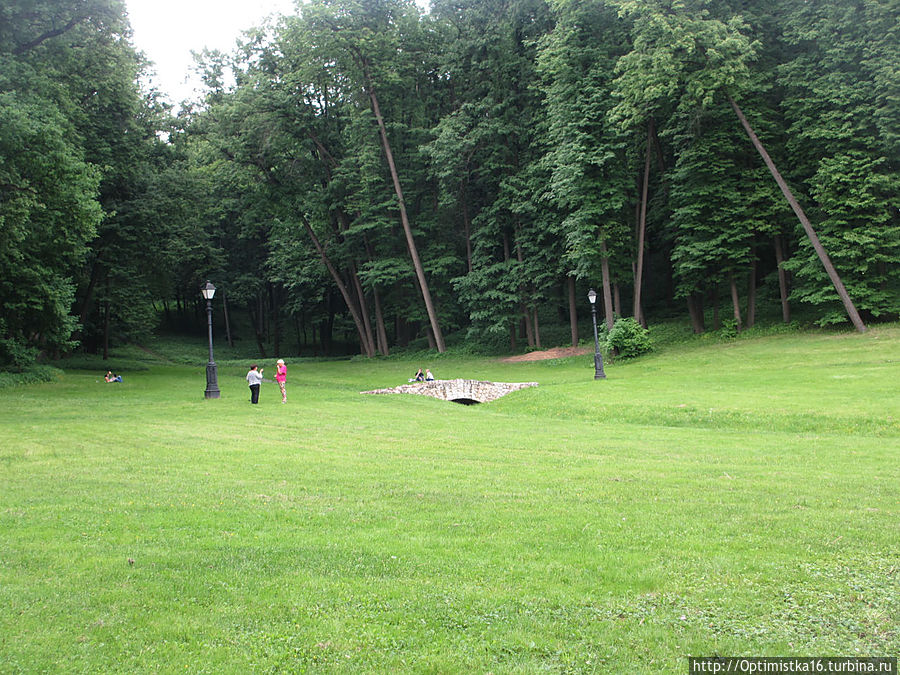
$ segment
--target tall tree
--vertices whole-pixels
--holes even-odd
[[[601,274],[605,320],[609,329],[613,326],[612,285],[609,256],[623,251],[622,243],[628,239],[626,203],[629,197],[625,172],[625,140],[617,128],[608,121],[615,62],[627,49],[627,38],[623,23],[612,8],[601,3],[593,4],[568,2],[557,5],[558,18],[554,30],[542,41],[539,65],[547,101],[549,146],[546,160],[551,169],[551,193],[566,215],[562,227],[566,243],[566,264],[577,278],[590,278]]]
[[[13,2],[5,4],[0,15],[0,83],[4,141],[0,161],[4,198],[0,208],[9,212],[3,219],[9,243],[2,248],[18,278],[9,276],[3,341],[19,350],[19,356],[5,358],[22,362],[21,348],[40,347],[59,348],[68,345],[77,320],[72,314],[75,278],[97,228],[112,223],[120,203],[112,205],[107,195],[122,191],[114,187],[133,183],[126,173],[135,156],[128,153],[141,141],[125,137],[125,132],[140,127],[141,101],[135,77],[142,62],[128,42],[128,27],[122,3],[115,0],[93,0],[82,2]],[[153,137],[153,131],[147,127],[137,138]],[[42,310],[32,316],[30,307]]]
[[[535,88],[535,41],[552,28],[552,17],[544,0],[519,0],[501,5],[483,0],[433,3],[432,14],[453,38],[444,49],[441,67],[448,80],[454,108],[435,128],[435,140],[427,147],[431,158],[450,162],[462,184],[457,197],[465,202],[458,210],[472,250],[470,271],[453,282],[469,317],[473,334],[510,334],[510,345],[516,340],[516,326],[521,323],[530,345],[536,343],[535,318],[548,281],[558,276],[556,259],[550,266],[543,256],[547,242],[539,243],[549,215],[541,169],[535,165],[542,155],[540,132],[543,128],[540,91]],[[438,167],[439,176],[449,174]]]
[[[896,3],[828,0],[814,3],[787,2],[783,24],[787,61],[776,70],[785,92],[783,104],[790,132],[791,179],[806,184],[808,209],[813,216],[821,248],[828,251],[847,291],[828,287],[821,269],[815,264],[818,251],[814,242],[802,246],[788,266],[796,273],[795,294],[802,300],[827,310],[820,322],[829,323],[842,320],[838,298],[846,305],[845,295],[851,298],[868,317],[896,316],[900,300],[900,226],[895,197],[900,187],[900,114],[896,99],[900,78],[896,65],[900,57],[900,39]]]
[[[349,96],[356,87],[364,94],[375,122],[389,170],[405,239],[438,352],[446,351],[438,316],[414,234],[388,128],[395,120],[385,118],[378,95],[382,85],[390,83],[421,63],[416,56],[421,54],[415,44],[420,28],[418,11],[412,2],[401,0],[381,0],[366,2],[344,0],[340,3],[317,2],[306,7],[303,14],[319,38],[314,44],[333,60],[348,86],[345,94]]]

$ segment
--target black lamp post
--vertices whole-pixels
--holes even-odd
[[[220,392],[217,382],[217,367],[213,357],[212,326],[212,300],[216,290],[215,286],[207,280],[205,284],[201,285],[201,295],[207,302],[209,349],[209,361],[206,368],[207,380],[207,385],[205,393],[205,397],[208,399],[212,398],[216,399],[220,398]]]
[[[588,298],[591,305],[595,348],[594,362],[595,368],[595,372],[594,379],[605,379],[606,377],[603,367],[603,361],[599,346],[597,322],[596,305],[597,294],[592,288],[588,293]]]

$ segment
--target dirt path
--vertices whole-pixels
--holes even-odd
[[[591,348],[586,347],[568,347],[564,348],[556,348],[548,350],[532,352],[524,354],[500,359],[501,362],[515,362],[534,361],[567,357],[587,354],[592,352]]]

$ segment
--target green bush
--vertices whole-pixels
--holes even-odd
[[[736,320],[732,319],[724,319],[722,321],[720,330],[718,331],[720,336],[722,339],[731,340],[737,338],[739,333]]]
[[[649,331],[639,324],[634,318],[620,318],[616,320],[606,339],[607,350],[617,353],[620,357],[627,358],[636,357],[652,350],[652,342],[650,338]]]
[[[12,337],[2,337],[0,340],[0,369],[7,371],[17,372],[21,373],[26,372],[34,365],[37,355],[37,350],[26,344],[24,340]],[[0,318],[0,335],[6,334],[6,323]]]
[[[19,385],[40,383],[53,381],[61,377],[63,372],[57,368],[45,365],[33,365],[32,367],[22,372],[0,372],[0,389]]]

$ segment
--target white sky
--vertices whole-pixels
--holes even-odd
[[[242,31],[260,24],[266,16],[273,14],[294,14],[294,0],[125,0],[133,34],[134,45],[154,62],[157,75],[152,82],[172,102],[177,104],[186,99],[193,98],[194,90],[202,84],[200,78],[194,74],[194,62],[191,51],[200,52],[204,47],[230,53]]]
[[[193,99],[195,91],[201,87],[202,81],[194,72],[195,64],[191,52],[201,52],[204,48],[217,49],[230,54],[242,32],[252,27],[260,25],[268,15],[291,15],[295,13],[294,0],[125,0],[133,34],[133,42],[154,64],[156,75],[151,81],[171,102],[177,104],[186,99]],[[429,0],[417,0],[417,4],[425,11]]]

